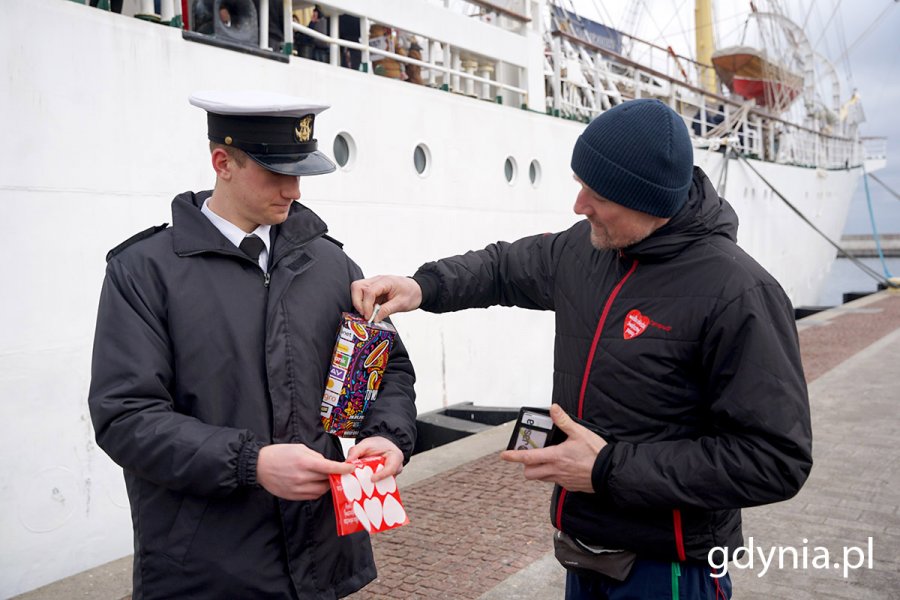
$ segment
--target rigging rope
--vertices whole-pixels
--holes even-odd
[[[754,173],[796,214],[817,233],[831,245],[837,249],[840,253],[848,258],[865,273],[880,283],[890,288],[900,288],[900,284],[892,282],[864,263],[857,257],[851,254],[830,238],[813,223],[776,188],[749,162],[745,155],[740,154],[739,157],[750,169]]]
[[[718,184],[716,187],[718,194],[723,197],[725,196],[725,188],[727,184],[728,166],[730,162],[729,154],[731,151],[730,145],[726,145],[723,160],[723,166],[719,178]]]
[[[893,0],[895,1],[889,4],[885,8],[862,33],[845,51],[837,60],[840,61],[846,56],[864,39],[881,23],[884,21],[884,15],[892,8],[898,4],[897,0]]]
[[[873,237],[875,241],[877,251],[885,277],[889,278],[893,277],[889,270],[885,261],[880,241],[875,222],[870,193],[868,183],[868,179],[864,163],[863,165],[863,178],[870,220],[872,228]]]
[[[900,194],[899,194],[888,186],[883,181],[873,174],[869,174],[869,176],[881,185],[890,193],[896,198],[900,201]]]
[[[831,14],[829,18],[823,27],[820,36],[812,46],[815,49],[825,36],[832,21],[837,13],[841,3],[841,0],[838,0],[835,4]]]
[[[801,27],[805,32],[810,17],[812,13],[813,9],[815,5],[815,1],[811,0],[806,16]]]

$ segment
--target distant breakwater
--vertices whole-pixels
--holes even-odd
[[[847,234],[842,237],[839,245],[848,253],[855,257],[865,258],[872,257],[878,257],[877,245],[872,235],[868,234]],[[885,257],[900,257],[900,233],[878,235],[882,252]]]

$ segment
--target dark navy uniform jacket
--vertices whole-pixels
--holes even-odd
[[[314,501],[292,502],[277,499],[256,484],[256,462],[260,446],[273,443],[302,443],[330,459],[344,460],[338,439],[324,432],[320,419],[320,405],[342,311],[351,311],[350,283],[363,275],[338,245],[323,237],[327,227],[312,211],[295,202],[287,221],[274,228],[269,274],[228,241],[199,210],[210,192],[181,194],[172,202],[173,225],[111,254],[99,305],[89,401],[98,444],[124,469],[135,533],[134,598],[335,598],[361,588],[377,574],[366,533],[338,538],[330,493]],[[380,435],[393,440],[409,458],[415,439],[414,372],[401,342],[391,354],[379,396],[363,424],[361,437]]]

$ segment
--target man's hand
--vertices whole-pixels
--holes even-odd
[[[275,496],[288,500],[310,500],[318,498],[329,489],[328,474],[348,474],[354,470],[353,465],[330,460],[302,444],[273,444],[260,449],[257,465],[257,482],[265,489]]]
[[[398,312],[407,312],[417,309],[422,301],[422,291],[418,284],[412,278],[392,275],[383,275],[355,281],[351,285],[351,295],[353,304],[357,311],[366,319],[370,319],[376,303],[382,305],[375,321],[380,321],[392,314]]]
[[[403,453],[393,442],[386,438],[378,436],[366,438],[349,449],[347,460],[351,461],[363,458],[369,456],[385,456],[384,468],[380,470],[372,476],[372,481],[376,482],[389,476],[399,474],[403,468]]]
[[[570,491],[594,493],[591,477],[593,466],[600,451],[607,443],[603,438],[572,420],[557,404],[550,407],[550,414],[554,424],[569,437],[558,445],[540,449],[503,451],[500,456],[505,461],[523,463],[525,479],[553,482]]]

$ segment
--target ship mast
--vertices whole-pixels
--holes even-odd
[[[712,94],[718,93],[714,68],[706,65],[712,65],[712,54],[714,50],[714,34],[712,18],[712,0],[695,0],[695,34],[696,54],[695,59],[700,65],[700,87],[705,91]]]

